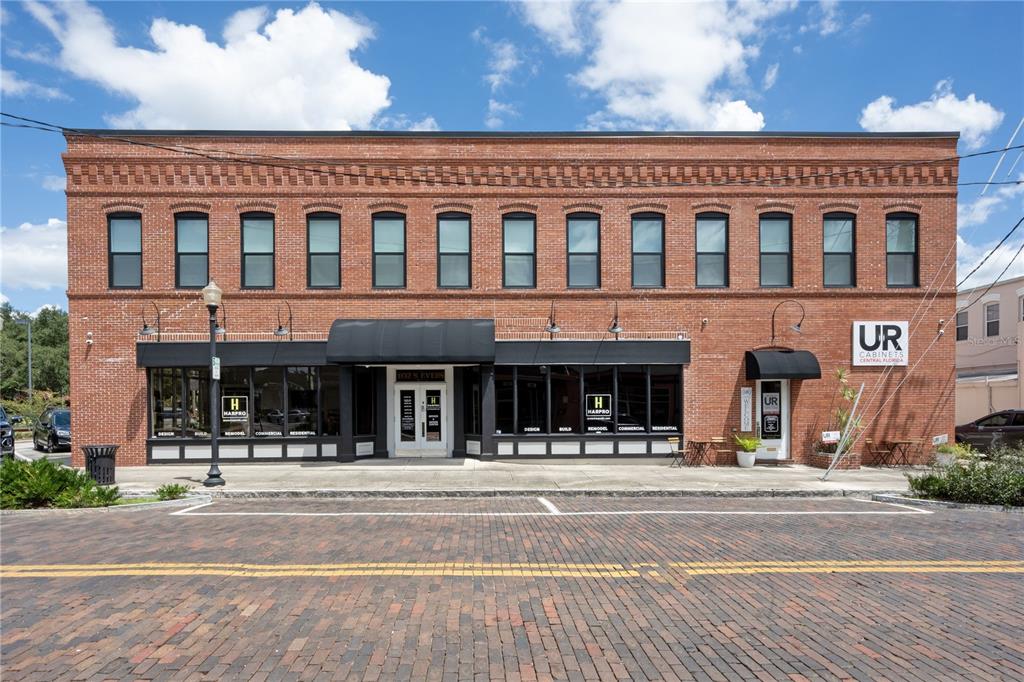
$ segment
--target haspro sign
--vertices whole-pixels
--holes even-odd
[[[222,420],[226,422],[244,422],[248,421],[248,396],[222,396]]]
[[[853,366],[908,366],[908,353],[909,337],[907,321],[854,321],[852,342],[853,352],[852,362]]]

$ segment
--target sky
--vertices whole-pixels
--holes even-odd
[[[355,3],[141,2],[0,2],[0,101],[5,112],[76,128],[210,129],[569,130],[961,131],[959,153],[966,154],[1024,142],[1024,2],[797,2],[790,0],[727,2],[359,2]],[[66,212],[61,135],[6,127],[0,129],[0,298],[27,312],[52,304],[66,309]],[[958,268],[964,274],[983,258],[1024,213],[1024,184],[960,188]],[[960,182],[1024,180],[1024,161],[1020,150],[961,161]],[[1009,264],[1005,277],[1024,275],[1024,258],[1012,258],[1024,239],[1023,225],[964,286],[990,282]]]

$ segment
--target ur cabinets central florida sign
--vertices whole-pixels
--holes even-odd
[[[853,335],[852,342],[853,352],[852,365],[857,366],[908,366],[908,354],[909,337],[907,321],[855,321],[853,325]]]

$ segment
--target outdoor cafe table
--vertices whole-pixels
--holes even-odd
[[[688,451],[687,464],[692,465],[690,466],[704,464],[708,451],[712,444],[710,441],[690,440],[688,443]]]
[[[911,440],[891,440],[886,442],[889,451],[889,455],[886,459],[886,464],[893,466],[910,466],[909,456],[911,447],[916,443]]]

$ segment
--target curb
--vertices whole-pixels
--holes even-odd
[[[180,499],[133,504],[115,505],[104,507],[74,508],[65,509],[61,508],[40,508],[15,510],[11,509],[0,510],[0,516],[5,517],[40,515],[75,515],[87,513],[122,512],[138,511],[148,509],[172,508],[182,506],[193,506],[199,504],[212,502],[211,496],[204,494],[190,495]],[[127,498],[141,496],[133,493],[123,496]]]
[[[960,510],[994,512],[999,512],[1013,514],[1024,514],[1024,507],[1007,507],[999,505],[990,505],[963,503],[909,497],[905,497],[897,494],[878,493],[872,495],[871,500],[879,502],[894,503],[927,508],[955,509]]]
[[[898,494],[904,491],[834,490],[754,489],[738,490],[667,489],[663,490],[609,489],[465,489],[443,490],[434,489],[380,490],[310,489],[242,490],[225,490],[219,489],[206,492],[211,498],[234,499],[295,499],[368,498],[428,498],[541,497],[704,497],[727,498],[777,498],[856,497],[867,498],[874,494]]]

